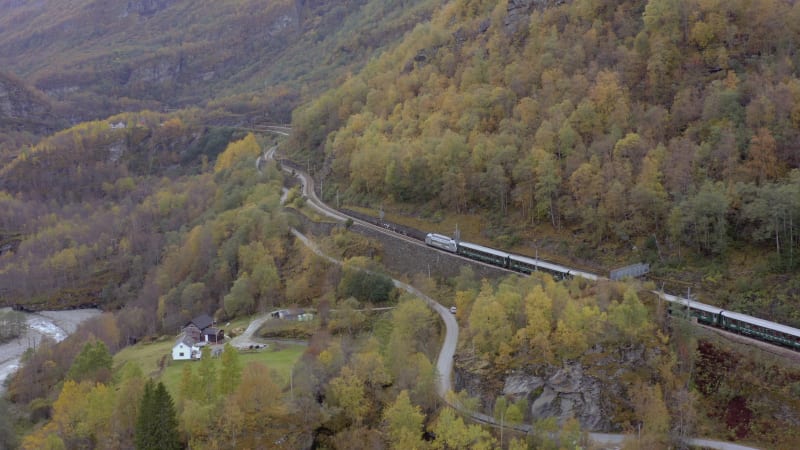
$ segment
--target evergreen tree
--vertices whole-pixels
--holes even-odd
[[[75,358],[71,366],[67,375],[68,378],[77,381],[89,380],[93,381],[104,382],[108,380],[110,376],[113,360],[108,348],[102,340],[95,340],[97,341],[85,344],[81,351]]]
[[[182,448],[179,438],[177,417],[173,401],[162,382],[154,386],[153,380],[148,380],[145,386],[136,427],[135,441],[137,450],[177,450]]]

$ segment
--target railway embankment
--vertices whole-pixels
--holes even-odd
[[[379,242],[382,248],[382,263],[385,268],[392,273],[406,276],[410,278],[416,275],[428,275],[435,278],[451,278],[459,275],[462,266],[470,266],[477,278],[485,278],[492,279],[507,275],[508,271],[469,260],[428,247],[419,245],[387,235],[371,228],[356,224],[349,226],[349,230]],[[335,227],[344,225],[328,222],[317,222],[311,219],[296,209],[287,208],[297,221],[301,229],[315,236],[320,237],[328,236]]]

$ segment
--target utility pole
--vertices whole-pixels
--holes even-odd
[[[500,428],[500,445],[501,449],[503,447],[504,435],[504,423],[505,411],[501,412],[501,416],[500,421],[501,419]]]
[[[687,303],[686,301],[687,308],[686,315],[687,313],[687,318],[690,318],[691,316],[690,310],[691,306],[691,291],[690,293],[691,287],[687,287]]]

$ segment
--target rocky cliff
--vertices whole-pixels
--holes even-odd
[[[485,411],[491,411],[494,400],[501,395],[515,402],[523,398],[527,399],[529,406],[529,422],[554,416],[560,425],[570,418],[577,418],[584,430],[599,431],[619,431],[619,413],[631,409],[628,392],[629,382],[638,377],[635,370],[648,365],[650,357],[657,356],[642,346],[627,348],[607,349],[597,346],[579,360],[566,362],[561,365],[544,365],[528,367],[512,371],[499,378],[490,373],[489,366],[477,367],[475,362],[458,356],[456,362],[455,391],[466,390],[470,396],[479,398]]]

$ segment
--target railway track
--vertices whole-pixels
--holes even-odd
[[[281,168],[286,172],[298,178],[301,182],[303,195],[308,199],[307,204],[325,216],[340,222],[345,222],[350,219],[353,223],[363,227],[426,249],[433,249],[449,256],[511,274],[520,274],[515,271],[462,256],[454,253],[442,251],[429,246],[420,240],[402,233],[398,233],[386,228],[344,213],[327,205],[317,197],[313,178],[307,175],[302,168],[287,159],[275,157],[275,147],[265,152],[264,159],[273,159],[281,164]]]

